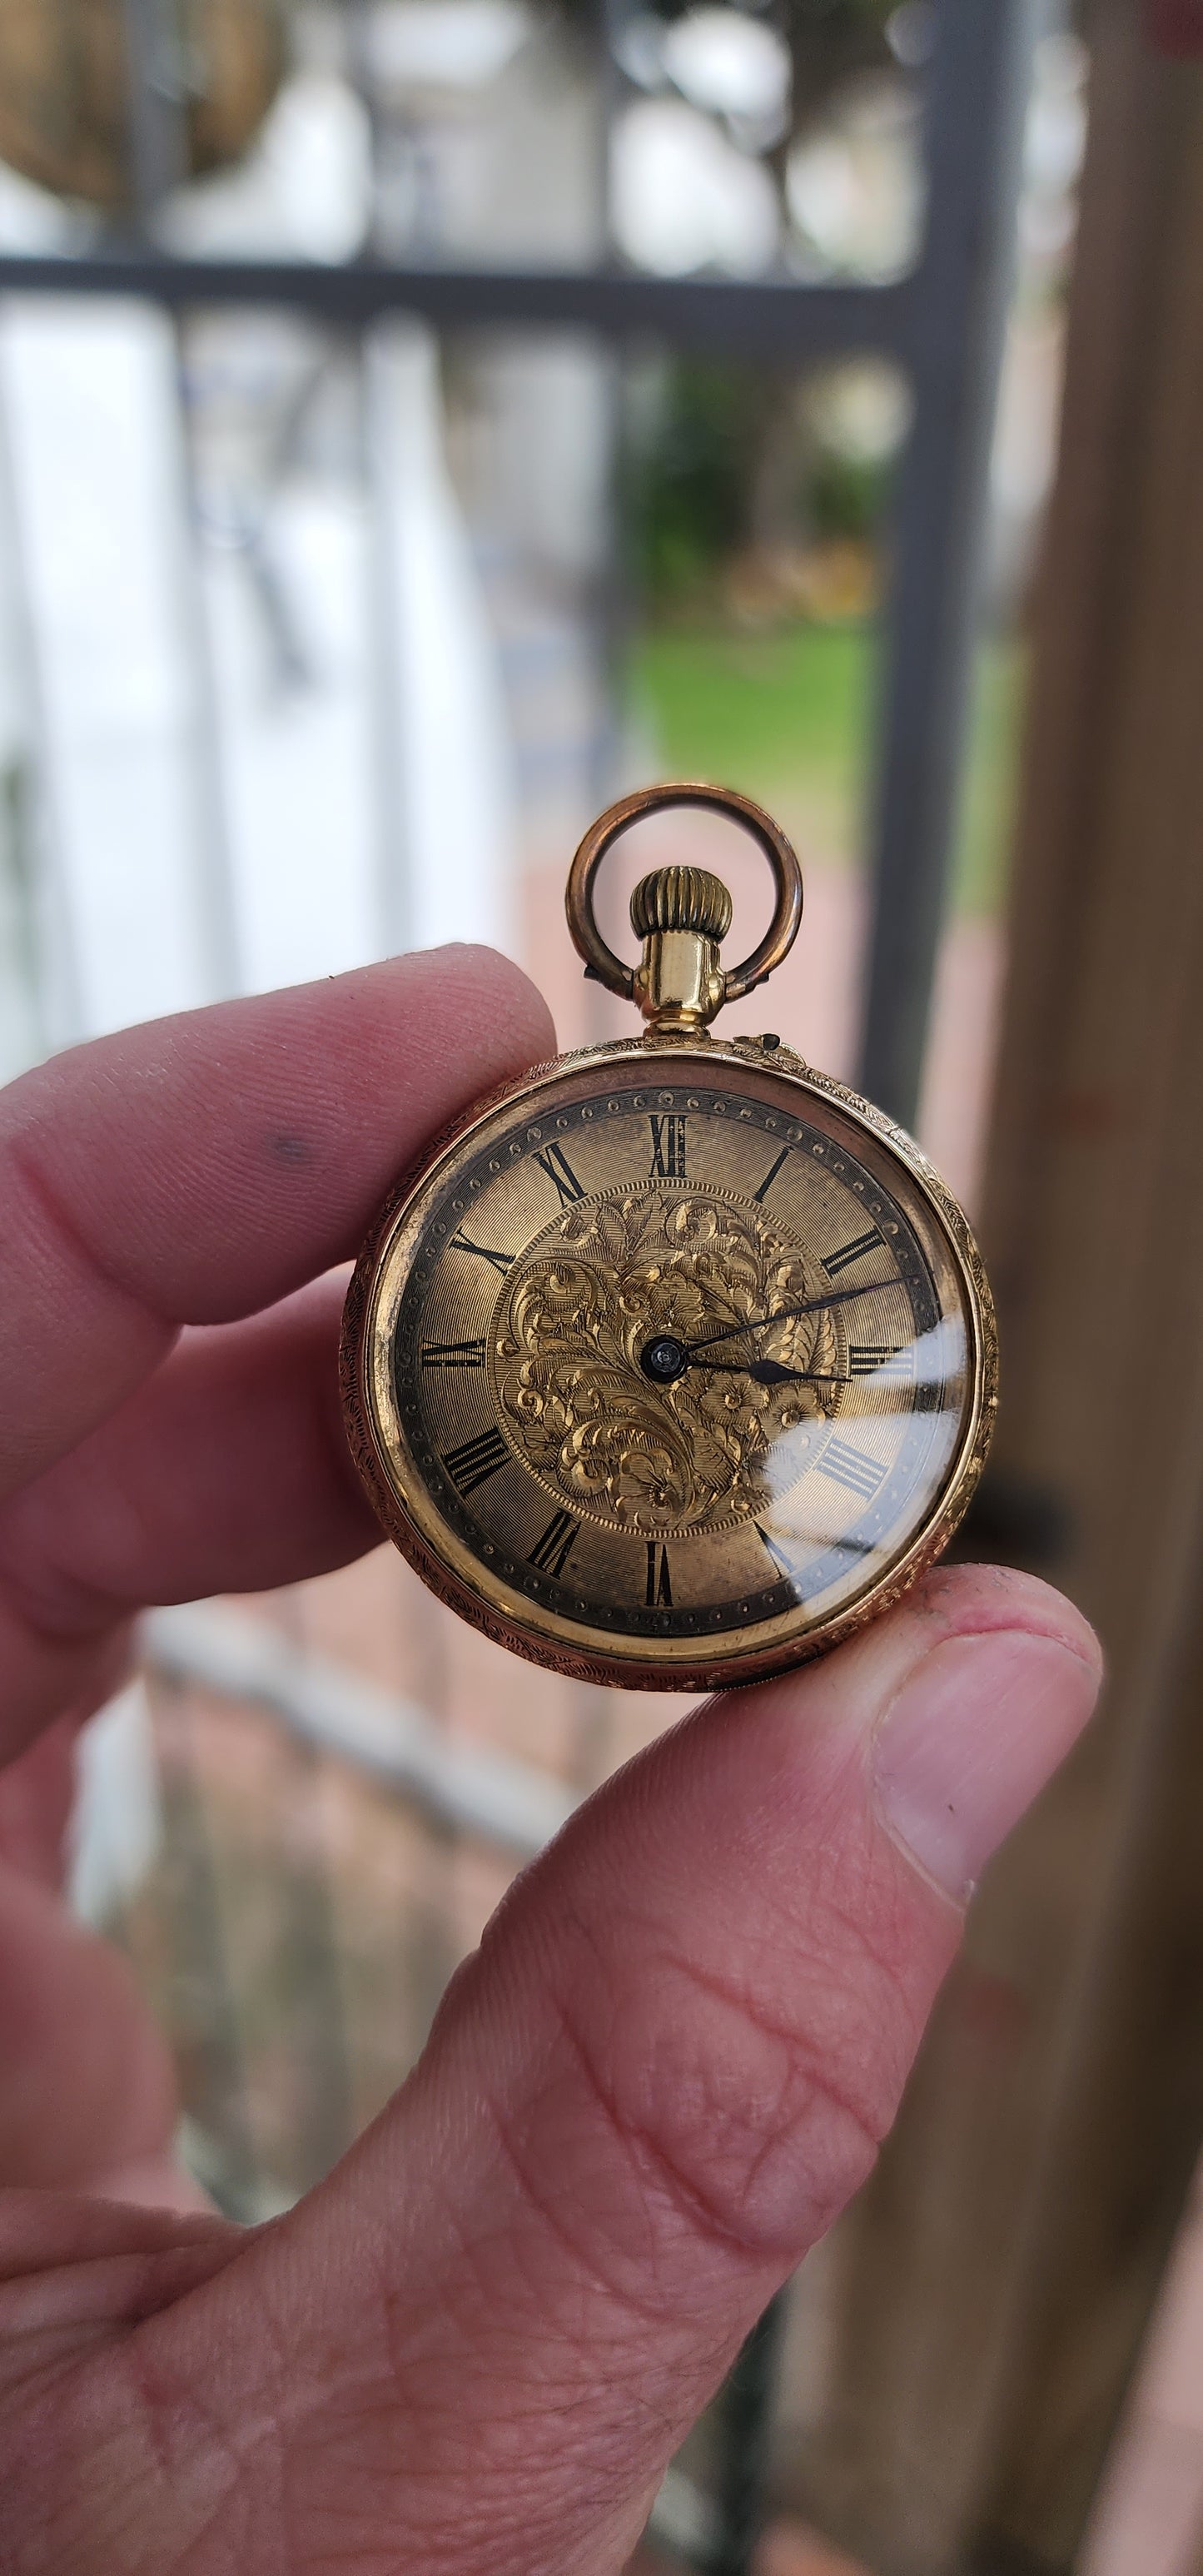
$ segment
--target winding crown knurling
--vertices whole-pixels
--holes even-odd
[[[637,886],[629,902],[632,928],[640,938],[671,931],[690,931],[719,942],[730,929],[733,913],[732,897],[724,883],[709,871],[686,865],[668,865],[650,873]]]

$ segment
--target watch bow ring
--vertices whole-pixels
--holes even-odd
[[[719,813],[740,824],[758,842],[768,862],[777,892],[771,925],[750,957],[738,968],[721,970],[716,949],[730,927],[733,909],[727,888],[708,871],[686,867],[661,868],[643,880],[631,902],[632,927],[646,937],[699,930],[714,949],[705,1001],[697,1006],[696,1019],[707,1022],[723,1004],[741,999],[775,970],[791,948],[802,917],[803,887],[797,856],[783,831],[761,807],[734,791],[691,782],[639,790],[612,806],[589,828],[572,861],[566,891],[566,911],[572,940],[586,962],[586,973],[625,999],[637,999],[650,1018],[658,1006],[649,998],[647,957],[639,968],[625,965],[599,934],[593,908],[593,886],[600,864],[616,840],[637,821],[666,808],[697,807]]]
[[[892,1603],[949,1542],[981,1474],[997,1404],[997,1341],[986,1273],[961,1208],[915,1143],[869,1103],[774,1039],[712,1035],[711,1022],[782,962],[802,920],[802,875],[787,837],[761,808],[735,792],[689,781],[643,790],[613,806],[586,833],[567,877],[568,926],[588,973],[640,1007],[643,1031],[557,1059],[475,1105],[395,1187],[361,1256],[347,1299],[342,1348],[343,1398],[351,1449],[382,1525],[433,1590],[476,1626],[521,1654],[582,1678],[640,1688],[711,1688],[778,1672],[840,1641]],[[769,931],[739,967],[721,964],[733,906],[721,877],[690,863],[656,868],[637,885],[630,908],[641,957],[629,966],[603,940],[592,910],[597,869],[617,838],[644,814],[673,807],[715,810],[752,835],[768,862],[776,895]]]

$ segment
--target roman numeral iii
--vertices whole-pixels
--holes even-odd
[[[560,1202],[571,1204],[585,1197],[585,1192],[559,1144],[553,1144],[545,1150],[538,1152],[535,1157],[536,1162],[556,1187]]]
[[[462,1444],[444,1457],[443,1462],[448,1474],[462,1497],[466,1497],[508,1462],[510,1452],[500,1431],[495,1426]]]
[[[646,1546],[647,1565],[645,1603],[647,1607],[672,1607],[672,1592],[667,1548],[662,1542],[647,1541]]]
[[[452,1367],[483,1368],[485,1361],[485,1340],[481,1339],[445,1344],[430,1343],[422,1345],[420,1355],[423,1369]]]
[[[911,1373],[911,1354],[909,1349],[886,1346],[850,1344],[849,1349],[849,1366],[852,1377],[875,1376],[893,1381],[908,1378]]]
[[[823,1257],[825,1267],[829,1276],[835,1277],[883,1240],[877,1228],[872,1227],[833,1252]]]
[[[820,1471],[837,1481],[861,1499],[866,1500],[876,1491],[885,1471],[879,1463],[845,1442],[833,1438],[820,1460]]]
[[[686,1179],[686,1118],[679,1114],[649,1115],[652,1147],[652,1159],[649,1176],[676,1179]]]
[[[564,1510],[556,1513],[530,1552],[528,1563],[556,1578],[561,1576],[571,1554],[582,1525]]]

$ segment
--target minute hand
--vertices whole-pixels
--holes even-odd
[[[753,1318],[685,1345],[685,1349],[691,1356],[718,1343],[780,1323],[799,1319],[837,1304],[850,1301],[873,1291],[894,1286],[905,1288],[906,1283],[900,1274],[896,1273],[884,1281],[871,1281],[859,1287],[850,1288]]]

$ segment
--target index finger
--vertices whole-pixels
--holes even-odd
[[[461,1105],[553,1049],[546,1008],[519,970],[487,950],[457,947],[403,958],[318,983],[163,1019],[73,1050],[18,1080],[0,1098],[0,1498],[51,1463],[122,1401],[165,1354],[182,1323],[222,1323],[257,1310],[348,1255],[393,1174]]]

